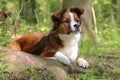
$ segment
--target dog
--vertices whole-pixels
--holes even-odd
[[[54,57],[59,61],[66,65],[72,64],[70,63],[72,62],[76,62],[78,66],[80,66],[86,68],[90,65],[89,64],[85,59],[78,55],[78,49],[79,51],[78,44],[78,43],[81,37],[81,15],[83,14],[84,10],[85,9],[74,7],[72,8],[68,9],[70,10],[65,9],[58,11],[52,14],[51,17],[53,24],[52,28],[49,33],[45,35],[42,33],[37,32],[25,35],[14,42],[11,43],[6,46],[11,49],[18,50],[33,54],[38,55],[40,55],[41,58],[50,57]]]

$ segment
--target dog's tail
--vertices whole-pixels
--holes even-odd
[[[15,42],[13,42],[9,44],[5,47],[15,50],[21,50],[21,48],[19,44],[20,43]]]

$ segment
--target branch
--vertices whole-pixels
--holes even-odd
[[[96,34],[98,34],[97,25],[95,13],[93,6],[92,8],[92,12],[94,24],[94,29]]]
[[[17,27],[17,21],[19,20],[20,14],[23,8],[23,4],[21,4],[21,7],[16,18],[13,22],[14,28],[13,27],[13,32],[14,34],[16,39],[17,39],[15,31],[16,31]]]
[[[39,21],[38,16],[36,12],[36,9],[34,9],[35,16],[37,20],[37,24]]]

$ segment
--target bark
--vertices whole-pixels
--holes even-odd
[[[8,70],[10,72],[22,71],[23,70],[27,68],[32,65],[36,67],[38,67],[39,64],[42,64],[45,68],[54,73],[55,73],[56,77],[57,80],[65,80],[68,76],[68,75],[76,72],[77,73],[85,73],[87,69],[84,69],[73,65],[69,66],[64,65],[58,61],[54,59],[49,59],[51,58],[47,59],[47,58],[42,59],[38,56],[27,53],[24,52],[11,50],[4,47],[1,47],[0,45],[0,56],[2,56],[2,58],[0,58],[0,61],[5,61],[6,63],[4,64],[9,65]]]
[[[64,8],[77,7],[84,8],[85,10],[85,11],[82,17],[83,17],[82,22],[83,20],[82,24],[83,24],[82,30],[83,28],[83,37],[82,35],[83,39],[90,39],[96,44],[98,44],[98,41],[96,36],[92,31],[91,21],[92,19],[92,1],[90,0],[64,0],[63,3],[63,10]]]

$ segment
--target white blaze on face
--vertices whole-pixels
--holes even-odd
[[[71,29],[73,32],[77,30],[74,28],[77,28],[73,26],[77,24],[78,24],[74,19],[74,14],[70,12],[69,14],[71,18],[71,22],[70,23]],[[81,30],[81,26],[79,26],[79,32],[83,31]]]
[[[70,12],[69,14],[71,18],[70,27],[71,25],[71,30],[74,31],[75,31],[75,29],[74,25],[78,23],[74,20],[74,16],[73,13]]]

